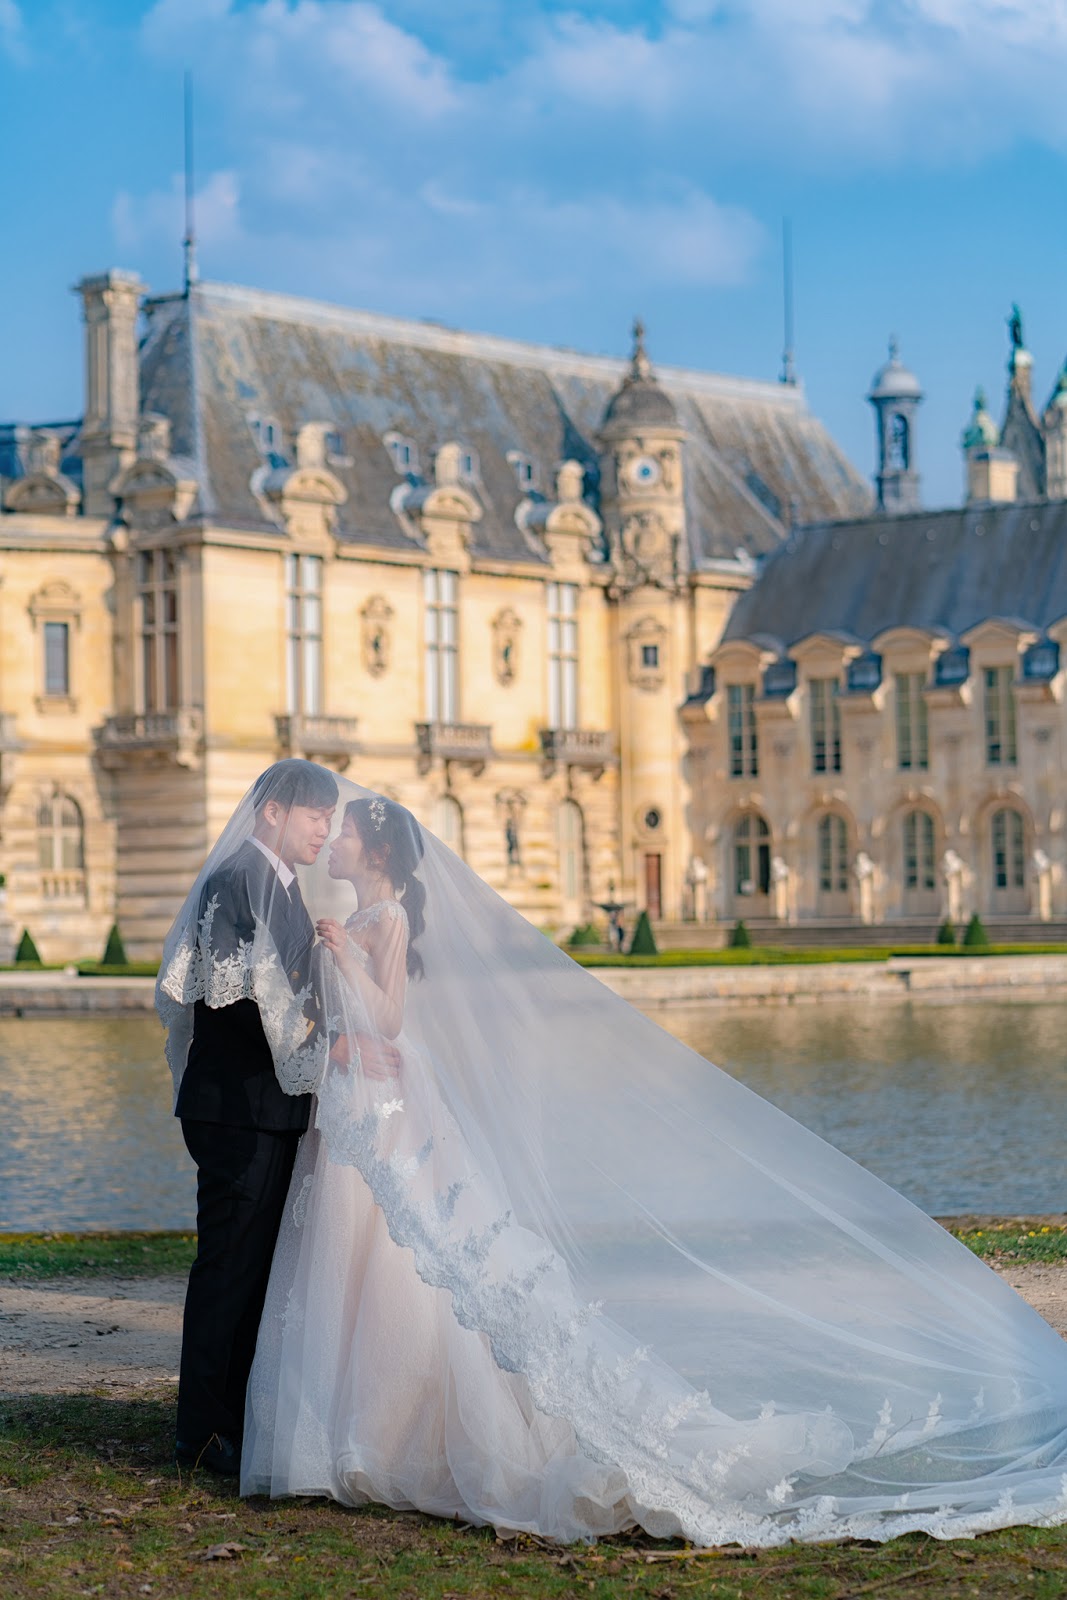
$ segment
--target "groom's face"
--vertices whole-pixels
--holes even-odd
[[[269,801],[264,810],[264,819],[276,832],[277,842],[273,847],[282,860],[291,866],[314,864],[329,835],[335,806],[313,807],[294,805],[286,809]]]

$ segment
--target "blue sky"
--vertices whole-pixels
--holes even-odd
[[[978,380],[1001,407],[1010,303],[1021,303],[1042,403],[1067,352],[1067,4],[1059,0],[351,0],[0,0],[0,132],[4,141],[0,316],[0,417],[37,420],[79,413],[82,351],[73,281],[112,264],[137,269],[156,291],[179,285],[182,68],[195,70],[200,265],[203,275],[600,352],[624,353],[634,312],[645,317],[653,359],[770,378],[777,374],[781,344],[780,218],[792,217],[796,252],[798,365],[813,406],[863,472],[873,469],[873,426],[863,396],[892,331],[927,389],[918,442],[928,505],[956,503],[962,476],[957,442]]]

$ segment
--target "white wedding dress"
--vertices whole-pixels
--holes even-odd
[[[422,1282],[412,1250],[393,1242],[384,1213],[357,1167],[334,1162],[322,1135],[314,1127],[303,1137],[279,1239],[249,1389],[241,1493],[326,1494],[350,1506],[372,1501],[510,1529],[557,1529],[566,1538],[611,1531],[634,1521],[625,1504],[625,1479],[583,1458],[567,1422],[539,1413],[523,1378],[497,1367],[486,1334],[463,1327],[454,1314],[449,1290]],[[342,1119],[352,1115],[352,1101],[364,1100],[383,1128],[376,1156],[386,1167],[419,1169],[410,1203],[423,1204],[458,1182],[476,1182],[459,1130],[438,1096],[427,1059],[401,1034],[402,1063],[396,1084],[366,1082],[338,1072],[329,1085]],[[384,901],[349,919],[348,930],[357,935],[381,915],[405,918],[401,905]],[[479,1194],[487,1222],[500,1215],[500,1202]],[[544,1255],[543,1243],[529,1239],[531,1256]],[[303,1255],[299,1248],[301,1234],[315,1241]],[[362,945],[352,944],[359,960],[370,962]],[[419,1153],[430,1143],[433,1154],[419,1165]]]
[[[1067,1523],[1067,1345],[982,1262],[894,1191],[639,1015],[553,946],[410,818],[425,893],[424,980],[407,986],[397,1079],[381,1082],[329,1062],[328,1040],[376,1033],[372,1014],[330,958],[318,978],[318,1006],[329,1027],[309,1034],[305,994],[292,995],[262,915],[253,941],[238,954],[214,952],[197,882],[166,944],[159,993],[176,1080],[184,1068],[194,1002],[256,998],[283,1088],[317,1094],[280,1233],[248,1395],[241,1484],[243,1493],[325,1494],[349,1505],[371,1500],[568,1541],[636,1526],[706,1545],[861,1537],[883,1540],[915,1529],[950,1538],[1012,1525]],[[346,916],[352,889],[329,879],[322,860],[299,875],[311,915]],[[403,906],[383,901],[349,920],[357,938],[382,918],[395,936],[363,939],[391,961],[407,946]],[[249,836],[253,812],[244,801],[204,867],[207,875]],[[341,804],[388,805],[340,778]]]

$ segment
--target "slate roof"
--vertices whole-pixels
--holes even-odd
[[[382,440],[392,430],[415,441],[425,475],[436,446],[455,439],[477,452],[481,480],[473,487],[485,514],[474,530],[475,551],[505,559],[537,559],[535,542],[516,526],[515,511],[523,496],[507,453],[515,450],[532,459],[537,488],[552,497],[556,464],[569,457],[587,462],[589,497],[596,500],[597,428],[630,363],[396,319],[232,286],[199,283],[189,294],[146,301],[147,331],[142,349],[142,405],[171,419],[174,452],[196,462],[203,514],[235,526],[269,526],[250,481],[264,461],[249,418],[271,419],[286,441],[306,422],[325,421],[340,435],[341,447],[329,464],[349,492],[339,512],[339,537],[388,546],[414,547],[410,530],[390,503],[403,479]],[[687,492],[692,566],[774,550],[793,521],[862,514],[871,502],[868,488],[793,387],[663,367],[655,374],[687,432]]]
[[[725,631],[725,639],[748,639],[767,635],[788,647],[815,632],[843,632],[866,644],[889,627],[906,625],[959,635],[980,621],[996,617],[1017,619],[1040,629],[1067,615],[1067,501],[1043,501],[869,518],[856,522],[832,522],[797,530],[763,566],[755,584],[737,599]]]

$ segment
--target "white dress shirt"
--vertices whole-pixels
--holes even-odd
[[[288,894],[290,886],[295,880],[295,872],[274,852],[253,834],[250,841],[269,861],[277,874],[283,887]]]

